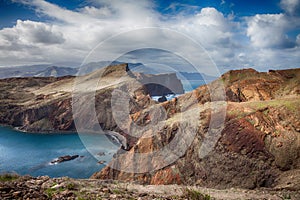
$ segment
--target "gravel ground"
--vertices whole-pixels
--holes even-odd
[[[123,182],[88,179],[72,179],[67,177],[57,178],[50,178],[47,176],[43,176],[35,178],[29,176],[3,175],[0,178],[0,199],[21,199],[30,200],[34,199],[39,200],[49,199],[60,200],[72,200],[74,199],[83,200],[102,199],[100,200],[111,199],[135,199],[139,200],[168,199],[170,200],[175,199],[226,199],[268,199],[273,200],[292,199],[296,200],[300,199],[300,191],[262,189],[253,190],[237,189],[235,188],[223,190],[189,186],[173,185],[141,185]]]

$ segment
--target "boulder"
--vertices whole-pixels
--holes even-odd
[[[56,164],[68,161],[73,160],[79,157],[79,155],[71,155],[73,156],[69,155],[64,155],[66,156],[57,157],[59,158],[52,160],[54,161],[51,161],[52,164]]]

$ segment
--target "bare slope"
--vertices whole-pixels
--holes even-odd
[[[132,86],[140,86],[140,95],[145,96],[145,101],[150,101],[148,94],[159,91],[161,95],[167,92],[169,86],[176,85],[175,93],[183,93],[183,88],[178,78],[173,74],[169,74],[145,76],[142,74],[133,74],[128,68],[128,64],[119,64],[121,65],[110,66],[91,73],[84,76],[76,77],[69,76],[57,78],[51,77],[47,77],[41,78],[37,77],[17,78],[4,79],[0,80],[0,124],[10,125],[24,131],[37,132],[75,131],[72,109],[72,96],[73,92],[82,93],[83,98],[90,93],[95,96],[99,122],[107,129],[112,130],[116,127],[111,115],[110,102],[111,94],[114,89],[127,85]],[[141,82],[143,81],[147,83],[154,78],[160,80],[162,84],[157,84],[150,87],[142,87]],[[131,91],[132,97],[136,98],[134,91]],[[168,82],[165,82],[166,78],[168,78]],[[133,98],[133,102],[138,103]]]
[[[292,171],[300,168],[300,90],[300,69],[273,71],[266,73],[260,73],[252,69],[229,71],[209,86],[202,86],[190,93],[181,96],[168,102],[161,104],[165,109],[167,117],[164,121],[157,125],[161,127],[158,131],[156,126],[146,131],[135,143],[131,145],[128,151],[120,151],[118,156],[103,170],[93,175],[93,178],[108,179],[115,179],[152,184],[196,184],[201,186],[226,188],[233,187],[253,188],[258,187],[276,187],[281,176],[288,170]],[[158,152],[165,146],[172,143],[178,135],[185,138],[175,142],[176,147],[170,147],[170,151],[167,155],[177,155],[179,159],[174,162],[166,164],[163,168],[158,168],[159,164],[156,156],[145,158],[140,156],[140,153]],[[144,127],[154,118],[149,120],[149,108],[132,115],[133,123],[143,122]],[[226,106],[226,117],[223,124],[212,129],[213,124],[223,120],[222,110],[224,106],[217,106],[221,103]],[[222,91],[222,83],[226,97],[214,95],[212,100],[209,91],[215,92]],[[187,146],[186,141],[190,140],[193,137],[192,143]],[[290,179],[292,183],[297,183],[299,188],[299,181]],[[130,166],[135,166],[135,172],[130,171]],[[188,149],[182,154],[178,150],[183,150]],[[221,101],[225,98],[227,102]]]

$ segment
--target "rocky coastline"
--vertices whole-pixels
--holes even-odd
[[[250,189],[262,187],[274,188],[278,186],[277,181],[287,172],[299,169],[300,165],[300,115],[300,69],[282,70],[272,70],[268,72],[258,72],[252,69],[228,71],[217,80],[208,85],[202,86],[189,93],[180,96],[172,100],[159,104],[167,111],[167,117],[163,122],[162,129],[158,130],[156,126],[150,127],[144,135],[131,143],[127,151],[120,151],[108,166],[93,175],[92,178],[105,179],[113,179],[127,181],[138,181],[143,184],[179,184],[196,185],[215,188],[225,188],[238,187]],[[135,158],[136,153],[146,153],[159,151],[161,146],[164,146],[179,135],[175,148],[186,153],[178,156],[176,161],[156,170],[143,171],[146,167],[150,168],[159,164],[155,157],[149,160]],[[132,114],[133,124],[146,121],[151,106]],[[211,137],[211,126],[216,126],[212,129],[218,134],[215,138]],[[191,136],[191,143],[186,150],[185,143]],[[141,166],[132,172],[130,166]],[[299,184],[298,180],[290,179],[291,183]],[[217,96],[209,95],[212,90]],[[219,126],[213,124],[221,122]],[[224,96],[220,95],[223,91]]]
[[[300,177],[298,176],[300,167],[300,69],[278,70],[271,70],[267,72],[258,72],[252,69],[236,70],[229,71],[213,82],[168,101],[160,103],[151,100],[149,87],[135,87],[138,80],[146,85],[151,77],[139,74],[132,74],[126,65],[118,65],[84,76],[77,80],[79,92],[83,94],[78,102],[79,108],[89,106],[88,101],[90,97],[86,91],[101,75],[105,74],[95,92],[95,119],[91,120],[89,110],[84,112],[78,117],[72,106],[71,86],[73,86],[74,77],[48,78],[32,78],[10,79],[0,82],[2,92],[0,98],[0,123],[17,127],[21,130],[30,132],[75,131],[77,125],[83,127],[82,131],[89,130],[98,131],[96,125],[100,125],[103,132],[114,136],[119,135],[122,146],[111,162],[103,169],[92,176],[90,181],[113,180],[151,185],[170,185],[174,184],[221,189],[227,191],[231,188],[243,188],[247,191],[262,188],[266,191],[274,192],[293,191],[298,194],[300,190]],[[162,167],[152,168],[160,164],[154,156],[149,159],[136,159],[135,154],[156,152],[162,147],[171,143],[174,138],[177,143],[171,148],[180,148],[175,154],[178,159]],[[128,112],[125,117],[117,122],[112,109],[111,100],[115,91],[123,90],[128,92]],[[151,113],[162,114],[163,120],[159,121]],[[164,87],[158,88],[159,84],[154,86],[155,94]],[[131,172],[129,166],[139,166]],[[125,107],[122,101],[117,107]],[[275,194],[274,199],[282,196]],[[218,133],[215,139],[213,133]],[[188,146],[184,141],[190,141]],[[118,117],[123,117],[121,112]],[[129,135],[133,133],[138,135]]]
[[[125,87],[128,83],[135,85],[140,84],[139,92],[135,98],[136,109],[140,109],[140,105],[145,101],[149,103],[151,101],[146,94],[158,94],[162,95],[170,93],[180,94],[184,93],[182,84],[175,74],[147,75],[140,73],[134,73],[130,71],[127,64],[120,64],[115,66],[110,66],[106,68],[98,70],[90,74],[79,77],[70,76],[60,77],[36,77],[16,78],[0,79],[0,124],[11,126],[19,131],[34,133],[61,133],[76,132],[72,110],[72,94],[74,91],[73,85],[78,82],[78,87],[89,87],[96,84],[101,77],[101,80],[96,89],[96,101],[103,101],[111,97],[111,93],[113,89]],[[103,130],[112,130],[107,128],[114,125],[112,118],[107,118],[104,113],[99,118],[104,118],[98,122],[103,124]],[[103,105],[98,108],[106,112],[110,112],[107,109],[108,105]],[[155,84],[149,84],[155,81],[158,82]],[[114,81],[114,85],[109,83]],[[145,83],[144,87],[141,83]],[[86,93],[86,90],[81,91]]]

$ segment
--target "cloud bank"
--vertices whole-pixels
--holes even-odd
[[[101,0],[91,1],[90,5],[73,10],[69,10],[43,0],[18,0],[17,2],[29,6],[39,14],[50,19],[45,22],[27,21],[18,20],[14,27],[0,29],[0,66],[42,63],[53,63],[71,65],[79,65],[93,48],[100,43],[113,36],[128,31],[135,30],[140,28],[155,27],[167,28],[176,31],[189,37],[194,41],[201,44],[222,72],[230,69],[248,67],[253,67],[259,70],[265,70],[269,68],[276,68],[299,67],[300,59],[300,49],[299,18],[297,14],[299,9],[299,0],[283,0],[279,3],[284,12],[276,14],[259,14],[252,16],[238,17],[233,14],[227,16],[213,7],[198,8],[193,6],[193,12],[187,13],[181,12],[167,16],[157,11],[155,3],[149,0],[142,1],[126,0],[122,1],[114,0],[109,1]],[[118,51],[139,41],[141,37],[164,43],[168,40],[173,41],[157,31],[154,35],[141,35],[137,34],[127,38],[119,44],[112,45],[110,52]],[[177,41],[168,43],[182,50],[190,48]],[[158,56],[157,62],[164,59]],[[168,60],[169,65],[172,65],[172,60]],[[149,60],[154,59],[149,55]],[[98,52],[105,55],[106,52]]]

